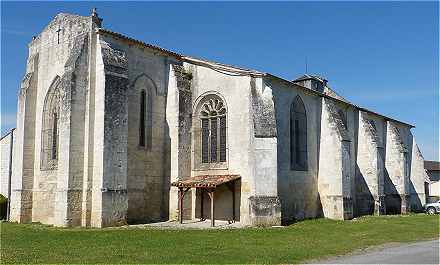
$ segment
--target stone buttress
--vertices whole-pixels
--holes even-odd
[[[383,142],[374,120],[369,117],[367,113],[359,110],[359,131],[358,136],[357,167],[356,182],[355,180],[356,194],[355,193],[356,201],[356,216],[375,214],[377,215],[385,213],[384,190],[384,149]]]
[[[353,216],[353,204],[352,185],[354,172],[351,165],[352,158],[351,141],[349,133],[345,127],[342,119],[337,112],[336,107],[331,99],[322,98],[321,134],[320,139],[319,162],[318,185],[318,190],[322,205],[324,217],[335,219],[351,219]]]
[[[113,47],[107,42],[103,36],[99,36],[97,50],[97,60],[96,75],[97,86],[95,92],[95,106],[94,155],[94,168],[92,184],[92,198],[91,225],[95,227],[116,226],[126,224],[127,220],[128,199],[127,196],[127,141],[128,129],[127,125],[128,113],[128,106],[127,102],[128,92],[128,61],[124,52]]]
[[[407,134],[407,128],[399,127],[397,123],[388,120],[387,125],[387,136],[386,151],[384,185],[385,183],[385,196],[386,214],[408,213],[409,209],[409,194],[410,158],[411,151],[408,147],[406,138]]]
[[[251,108],[253,127],[252,145],[255,150],[252,150],[254,165],[252,169],[253,175],[254,188],[249,200],[249,219],[251,225],[281,225],[281,206],[278,194],[277,183],[277,133],[274,102],[271,88],[265,84],[262,78],[256,78],[252,77],[250,85],[251,93]]]

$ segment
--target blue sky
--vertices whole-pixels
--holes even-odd
[[[103,26],[117,32],[185,54],[271,73],[291,80],[305,72],[305,58],[307,57],[309,73],[315,73],[325,76],[329,81],[329,85],[340,94],[358,105],[415,125],[413,131],[426,159],[439,159],[439,27],[439,7],[437,2],[284,2],[272,3],[250,2],[235,3],[229,2],[204,3],[196,2],[187,3],[109,2],[28,2],[1,2],[1,126],[2,134],[9,128],[14,127],[18,87],[25,70],[27,54],[27,43],[59,12],[89,15],[92,7],[97,7],[99,15],[104,19]]]

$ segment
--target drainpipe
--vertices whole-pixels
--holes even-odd
[[[7,216],[6,220],[9,221],[10,221],[10,215],[11,197],[11,186],[12,168],[12,160],[13,148],[14,134],[14,130],[16,129],[12,129],[11,132],[10,146],[9,161],[8,183],[8,191],[7,210]]]

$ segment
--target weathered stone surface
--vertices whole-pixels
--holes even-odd
[[[356,195],[356,216],[371,214],[385,214],[384,193],[384,166],[383,127],[384,121],[377,117],[371,116],[364,112],[359,112],[359,124],[358,141],[357,156],[356,185],[355,197]]]
[[[10,199],[10,192],[9,186],[10,188],[9,176],[11,172],[12,168],[11,169],[12,163],[12,152],[14,136],[14,130],[11,130],[5,135],[0,138],[0,194],[9,199]]]
[[[275,197],[271,196],[250,196],[249,199],[249,212],[251,219],[251,224],[257,226],[261,226],[281,225],[281,210],[279,198],[276,195]]]
[[[275,112],[272,94],[270,87],[263,87],[257,88],[255,82],[257,81],[252,77],[250,85],[252,98],[253,117],[254,133],[255,137],[276,137],[277,135],[275,115]]]

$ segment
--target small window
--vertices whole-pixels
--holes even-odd
[[[131,87],[131,90],[129,94],[128,105],[128,132],[130,136],[128,142],[130,146],[138,147],[136,148],[142,152],[151,150],[153,143],[153,132],[152,128],[154,119],[153,118],[153,108],[154,106],[153,101],[156,95],[156,86],[152,79],[145,74],[140,74],[134,81]]]

